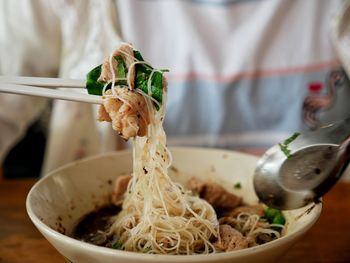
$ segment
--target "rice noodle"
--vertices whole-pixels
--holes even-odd
[[[151,101],[147,98],[152,110],[153,120],[150,125],[148,137],[138,137],[133,140],[133,149],[134,161],[132,178],[127,190],[123,204],[122,210],[117,216],[110,230],[123,245],[124,250],[142,252],[147,251],[164,254],[189,254],[215,251],[214,247],[209,241],[210,237],[218,235],[218,223],[214,209],[205,201],[197,197],[189,195],[179,184],[174,184],[167,174],[167,170],[170,165],[169,151],[164,147],[166,138],[161,123],[161,118],[165,116],[162,107],[159,112],[155,111]]]

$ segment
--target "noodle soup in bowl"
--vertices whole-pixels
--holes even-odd
[[[77,240],[72,237],[74,229],[85,215],[109,203],[113,189],[113,183],[118,176],[129,175],[132,171],[132,156],[130,151],[124,151],[100,155],[69,164],[50,173],[42,179],[33,187],[28,195],[26,205],[29,216],[37,228],[54,247],[70,262],[79,263],[99,262],[103,263],[128,262],[243,262],[274,262],[281,256],[310,229],[319,216],[322,208],[322,204],[312,205],[300,209],[283,212],[286,222],[282,237],[264,244],[235,251],[206,254],[186,255],[163,255],[132,252],[97,246]],[[257,204],[258,200],[253,189],[253,174],[258,157],[231,151],[195,148],[171,148],[173,162],[168,172],[172,180],[183,185],[193,176],[220,184],[228,191],[242,198],[245,204]]]

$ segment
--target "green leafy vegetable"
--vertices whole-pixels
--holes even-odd
[[[284,145],[288,145],[289,144],[297,138],[300,134],[301,133],[295,132],[292,136],[286,139],[283,143]]]
[[[161,104],[162,103],[163,87],[163,74],[157,71],[153,73],[150,87],[151,91],[151,95],[155,100]],[[148,94],[148,81],[150,77],[147,73],[143,71],[144,69],[142,70],[138,70],[136,76],[136,83],[135,87],[141,89],[144,93]],[[155,104],[156,109],[159,110],[159,105]]]
[[[102,65],[99,65],[93,69],[87,74],[86,79],[87,79],[86,83],[86,87],[88,91],[89,94],[102,96],[103,94],[102,95],[103,88],[106,83],[98,80],[101,74],[102,69]],[[121,56],[115,56],[114,58],[117,62],[117,68],[116,77],[119,78],[126,78],[127,70],[124,62]],[[118,85],[127,85],[127,81],[125,80],[117,80],[115,84]],[[110,89],[111,84],[110,86],[109,84],[106,89]]]
[[[284,144],[279,143],[279,146],[281,150],[287,157],[287,158],[291,158],[291,151],[289,150],[287,145],[282,145]]]
[[[285,223],[285,219],[281,211],[277,209],[271,208],[269,208],[269,207],[265,209],[264,212],[266,218],[270,224],[277,224],[284,225]]]
[[[152,73],[151,88],[151,95],[155,100],[161,104],[162,103],[163,87],[163,76],[162,72],[166,72],[168,70],[155,71],[152,75],[153,68],[148,65],[144,64],[137,64],[135,65],[136,69],[136,72],[135,87],[140,89],[147,94],[148,94],[148,81]],[[144,61],[142,56],[139,51],[134,51],[134,57],[140,61]],[[158,111],[159,108],[157,104],[154,104]]]
[[[87,79],[86,83],[86,87],[88,91],[89,94],[94,95],[102,95],[102,91],[105,83],[97,81],[99,77],[101,74],[101,69],[102,65],[100,65],[96,67],[89,72],[86,77]]]
[[[134,50],[133,53],[134,53],[134,57],[139,61],[144,61],[144,60],[140,52],[136,50]]]
[[[282,213],[278,213],[280,214],[277,214],[274,218],[272,222],[273,224],[277,224],[284,225],[285,223],[285,219]]]
[[[121,56],[115,56],[114,58],[117,62],[117,73],[116,71],[117,78],[126,78],[127,71],[126,66],[124,62],[124,61]],[[126,82],[125,80],[125,84],[126,86]]]
[[[152,97],[156,99],[161,105],[162,101],[163,85],[163,77],[162,73],[161,73],[157,71],[156,73],[155,71],[152,77],[151,88],[152,93]]]
[[[287,157],[287,158],[291,158],[292,157],[291,152],[288,148],[288,145],[298,137],[301,134],[297,132],[295,133],[290,137],[283,141],[283,143],[280,143],[278,144],[281,150]]]
[[[241,189],[241,183],[239,182],[237,182],[234,186],[235,189]]]
[[[115,249],[122,249],[123,245],[121,242],[118,241],[112,245],[112,248]]]

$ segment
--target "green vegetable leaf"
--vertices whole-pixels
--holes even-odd
[[[118,55],[113,58],[117,61],[117,65],[116,76],[118,78],[126,78],[127,76],[127,69],[124,61],[122,57]],[[127,85],[127,81],[125,80],[118,80],[114,83],[117,85]]]
[[[280,143],[278,144],[282,152],[289,158],[291,157],[291,151],[289,150],[287,145],[284,145]]]
[[[300,134],[299,132],[295,132],[292,136],[286,139],[283,143],[284,145],[288,145],[289,144],[297,138]]]
[[[153,70],[154,69],[149,66],[144,64],[137,64],[135,65],[136,69],[136,72],[135,87],[140,89],[147,94],[148,94],[148,81]],[[161,73],[166,71],[164,70],[160,71],[162,72],[157,71],[153,72],[152,76],[151,85],[151,96],[157,101],[161,104],[162,103],[163,87],[163,73]],[[139,51],[134,51],[134,57],[140,61],[143,61],[143,58]],[[158,110],[159,108],[157,104],[155,104],[156,109]]]
[[[239,182],[237,182],[234,186],[235,189],[241,189],[241,183]]]
[[[115,249],[122,249],[123,245],[121,242],[118,241],[112,245],[112,248]]]
[[[282,212],[278,209],[270,208],[269,207],[265,209],[264,212],[266,218],[270,224],[279,224],[284,225],[285,223],[285,219]]]
[[[274,218],[272,222],[272,224],[277,224],[284,225],[285,223],[285,219],[282,213],[278,213],[280,214],[277,214]]]
[[[162,73],[161,73],[157,71],[156,73],[155,71],[152,77],[151,88],[152,93],[152,97],[156,99],[160,104],[162,103],[163,85],[163,77]]]
[[[86,76],[86,86],[88,93],[89,94],[103,96],[102,92],[105,84],[107,83],[99,81],[98,80],[99,76],[101,75],[101,71],[102,65],[99,65],[90,71]],[[116,81],[115,85],[127,85],[127,82],[124,80],[123,80]],[[117,74],[123,74],[123,72],[122,65],[119,69],[121,71]],[[106,89],[108,89],[107,90],[111,88],[111,84],[109,84]],[[124,79],[125,77],[125,72],[123,77]]]
[[[288,148],[288,145],[296,139],[300,134],[301,133],[295,132],[293,135],[285,140],[283,141],[285,142],[281,143],[278,144],[281,150],[287,157],[287,158],[291,158],[292,156],[291,152]]]
[[[89,94],[96,95],[102,95],[102,91],[105,83],[97,81],[99,77],[101,74],[101,69],[102,65],[99,65],[90,71],[86,76],[86,87],[88,91]]]
[[[134,50],[133,53],[134,53],[134,57],[139,61],[144,61],[144,60],[141,54],[138,50]]]
[[[117,78],[126,78],[126,74],[127,72],[125,63],[122,57],[118,55],[119,56],[115,56],[114,59],[116,60],[117,64],[117,70],[116,74]]]

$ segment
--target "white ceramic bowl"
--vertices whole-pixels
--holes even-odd
[[[132,167],[132,160],[130,152],[123,151],[101,155],[69,164],[52,172],[35,184],[28,195],[26,205],[29,216],[37,228],[58,251],[70,262],[80,263],[153,262],[201,262],[274,262],[311,227],[316,221],[323,207],[320,203],[307,213],[304,213],[308,207],[284,213],[287,219],[287,234],[279,239],[266,244],[255,247],[232,252],[206,255],[177,256],[167,255],[153,255],[116,250],[95,246],[74,239],[68,236],[81,217],[95,208],[106,203],[109,198],[112,188],[111,181],[121,174],[130,174]],[[229,190],[244,198],[246,203],[257,203],[257,198],[252,187],[252,177],[257,159],[256,157],[235,152],[220,150],[193,148],[172,148],[173,160],[173,168],[169,171],[175,181],[184,182],[193,175],[205,178],[210,178],[221,184]],[[237,182],[241,182],[241,190],[233,187]]]

